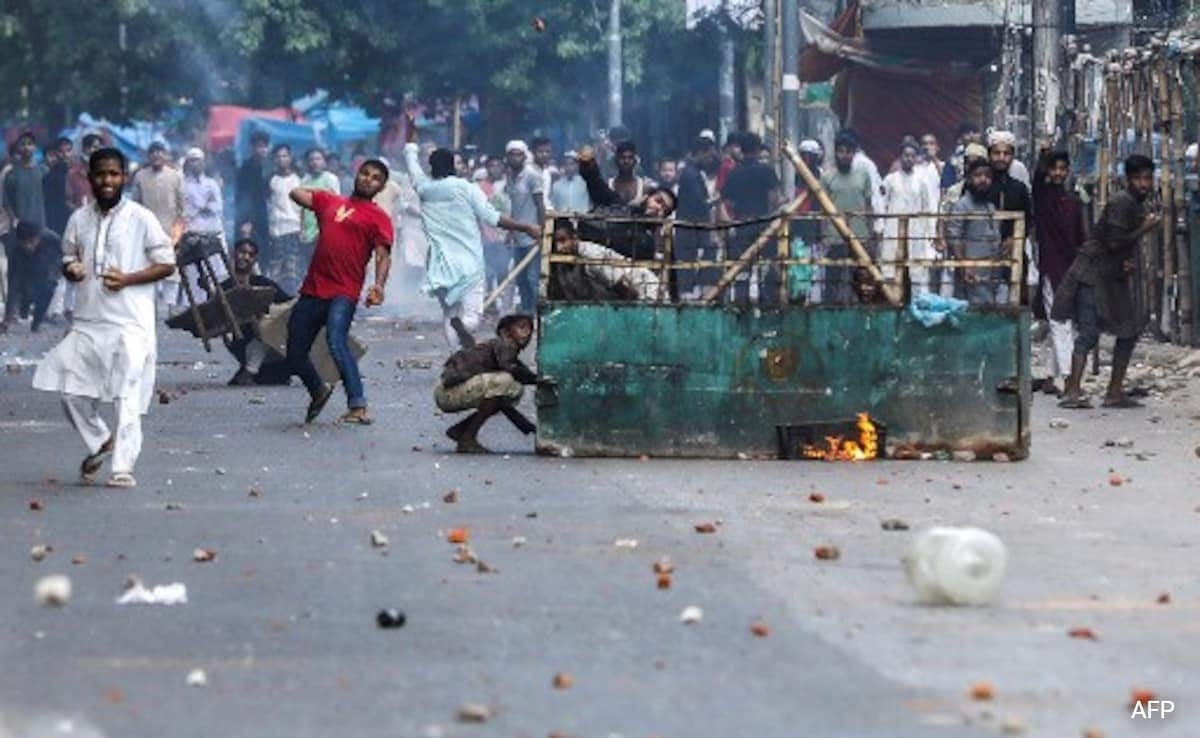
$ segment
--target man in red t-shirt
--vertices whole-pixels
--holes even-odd
[[[389,176],[388,168],[379,160],[368,160],[358,169],[352,196],[345,198],[327,191],[297,188],[290,193],[292,200],[315,214],[319,229],[317,245],[288,324],[287,358],[293,373],[300,377],[311,395],[305,423],[316,419],[332,394],[333,388],[321,380],[309,357],[312,345],[321,329],[325,329],[330,352],[342,378],[349,409],[339,420],[344,423],[366,425],[371,423],[357,362],[348,345],[349,330],[365,280],[367,263],[374,257],[375,281],[366,294],[365,305],[371,307],[381,305],[390,267],[393,230],[391,218],[371,200],[384,188]]]

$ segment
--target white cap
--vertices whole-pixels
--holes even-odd
[[[519,151],[528,155],[528,147],[523,140],[514,139],[509,141],[506,145],[505,150],[506,153],[514,151]]]
[[[190,147],[186,153],[185,158],[191,160],[205,160],[205,154],[203,150],[197,147]]]
[[[801,141],[798,149],[800,153],[823,154],[823,150],[820,143],[813,139],[806,139]]]
[[[989,149],[997,145],[1010,147],[1015,149],[1016,137],[1012,132],[1004,130],[992,130],[987,137],[987,144]]]
[[[578,153],[574,149],[566,151],[563,155],[563,159],[578,159]]]
[[[716,137],[714,132],[710,129],[705,128],[701,130],[699,134],[699,138],[710,140],[714,142],[716,141]]]

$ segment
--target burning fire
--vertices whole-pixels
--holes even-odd
[[[826,446],[810,445],[803,450],[803,458],[833,461],[863,461],[877,458],[879,450],[877,429],[866,412],[857,414],[857,438],[847,438],[842,435],[824,437]]]

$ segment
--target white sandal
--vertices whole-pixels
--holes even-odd
[[[123,472],[119,472],[111,475],[107,481],[106,486],[112,488],[122,488],[124,489],[136,487],[137,484],[135,479],[131,473]]]

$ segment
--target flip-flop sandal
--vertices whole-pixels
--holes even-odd
[[[359,415],[348,413],[341,416],[337,422],[344,425],[358,425],[367,426],[372,425],[374,421],[371,417],[364,415]]]
[[[106,486],[112,488],[119,488],[126,489],[136,487],[137,483],[133,475],[129,473],[122,472],[120,473],[115,473],[106,481]]]
[[[1092,404],[1088,399],[1080,397],[1074,398],[1063,398],[1058,404],[1059,407],[1065,409],[1088,409],[1092,408]]]
[[[81,480],[88,483],[93,481],[96,474],[102,467],[106,459],[112,454],[113,448],[113,440],[111,437],[103,443],[98,451],[85,457],[80,466],[80,472]]]
[[[1107,399],[1102,402],[1102,407],[1106,408],[1121,409],[1132,409],[1145,407],[1143,403],[1137,401],[1128,396],[1123,396],[1117,399]]]
[[[321,393],[311,399],[306,413],[305,424],[311,424],[320,414],[333,394],[334,388],[330,385],[325,385]]]

